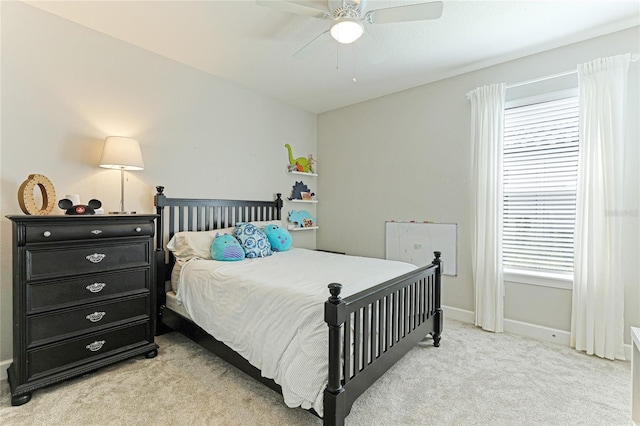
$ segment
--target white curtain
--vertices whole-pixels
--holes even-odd
[[[622,278],[622,217],[615,213],[623,207],[622,193],[623,187],[625,147],[625,100],[627,76],[630,58],[627,54],[597,60],[578,66],[580,102],[580,143],[575,238],[574,267],[574,284],[572,300],[571,346],[587,353],[610,359],[624,359],[624,284]]]
[[[468,93],[471,103],[471,132],[473,167],[473,178],[475,182],[474,200],[475,218],[475,236],[472,249],[472,263],[475,292],[475,324],[488,331],[503,332],[504,286],[502,260],[502,216],[503,208],[502,171],[504,112],[506,85],[502,83],[477,88]]]

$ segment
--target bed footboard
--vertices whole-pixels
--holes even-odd
[[[325,304],[325,320],[329,328],[329,367],[328,384],[324,394],[324,425],[343,425],[355,399],[424,337],[431,334],[435,347],[439,346],[443,323],[443,318],[440,299],[441,291],[441,252],[434,252],[435,258],[431,264],[344,299],[340,297],[342,284],[329,284],[331,296]]]

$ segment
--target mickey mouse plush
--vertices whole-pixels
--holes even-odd
[[[74,206],[72,201],[68,199],[61,199],[58,203],[59,208],[66,210],[65,215],[95,215],[95,209],[99,209],[102,205],[100,201],[96,199],[91,199],[87,205],[78,204]]]

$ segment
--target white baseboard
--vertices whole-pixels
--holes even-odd
[[[542,326],[509,319],[504,319],[504,331],[542,341],[561,344],[566,346],[570,346],[570,333],[571,332]]]
[[[444,316],[445,320],[449,318],[460,321],[470,323],[475,323],[475,316],[474,312],[470,311],[443,305],[442,307],[444,312]]]
[[[561,345],[570,346],[570,331],[566,331],[514,320],[504,319],[504,331],[526,337],[542,341],[563,344]],[[471,323],[475,323],[475,312],[447,306],[442,306],[445,318],[449,318],[464,322]],[[627,361],[631,360],[631,350],[632,348],[630,344],[624,344],[624,356]]]
[[[7,374],[7,370],[12,362],[12,359],[8,359],[10,360],[0,361],[0,380],[7,380],[8,378]]]

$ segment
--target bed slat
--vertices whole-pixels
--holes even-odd
[[[376,305],[378,305],[378,330],[377,337],[376,358],[382,354],[384,350],[384,345],[385,331],[385,324],[386,324],[384,312],[386,296],[384,299],[376,302]]]
[[[377,357],[377,340],[378,342],[380,328],[378,326],[378,314],[377,305],[378,301],[376,301],[371,304],[371,335],[369,351],[370,353],[370,363],[374,361]],[[378,332],[375,331],[378,330]]]
[[[369,305],[367,305],[362,308],[363,314],[363,319],[364,323],[363,332],[363,343],[362,348],[363,358],[362,369],[366,368],[369,363],[369,347],[368,343],[371,336],[370,326],[371,316],[369,310]]]
[[[361,339],[360,330],[361,316],[359,311],[356,311],[354,317],[354,329],[353,333],[354,335],[354,350],[353,348],[354,355],[353,359],[354,359],[353,377],[356,377],[360,371],[361,362],[360,364],[361,356]]]
[[[351,353],[351,333],[352,315],[348,315],[345,320],[344,335],[344,343],[343,347],[344,355],[344,374],[343,376],[346,383],[351,379],[352,375],[352,371],[351,364],[352,360]]]

